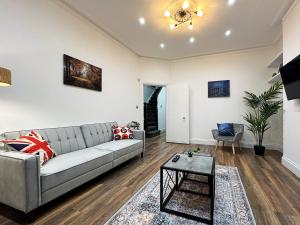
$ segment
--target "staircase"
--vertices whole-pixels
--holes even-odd
[[[144,128],[146,133],[146,137],[152,137],[160,135],[160,131],[158,129],[158,115],[157,102],[157,98],[162,88],[163,87],[157,87],[153,93],[148,103],[144,103]]]

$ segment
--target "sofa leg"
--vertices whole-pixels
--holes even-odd
[[[145,157],[144,156],[144,152],[141,153],[141,158]]]
[[[215,151],[217,151],[219,143],[219,142],[218,140],[215,147]]]
[[[235,154],[235,147],[233,142],[232,144],[232,148],[234,156]]]

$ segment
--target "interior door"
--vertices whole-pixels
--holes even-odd
[[[190,140],[189,129],[189,89],[187,85],[167,85],[167,90],[166,119],[166,141],[169,142],[189,144]]]

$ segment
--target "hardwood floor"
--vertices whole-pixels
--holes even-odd
[[[195,148],[197,146],[165,143],[164,136],[147,139],[147,149],[143,160],[138,156],[117,168],[107,173],[40,208],[27,216],[15,210],[0,204],[0,225],[17,224],[76,224],[104,224],[116,211],[158,171],[161,164],[174,153],[183,151],[192,147]],[[223,150],[221,146],[216,152],[213,146],[200,146],[202,151],[212,151],[216,158],[217,164],[232,166],[237,166],[258,225],[277,225],[281,224],[286,225],[300,224],[300,179],[296,178],[294,175],[281,165],[281,153],[274,151],[267,151],[265,157],[259,157],[254,155],[253,151],[243,149],[238,151],[234,157],[230,147]]]

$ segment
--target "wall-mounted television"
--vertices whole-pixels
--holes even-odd
[[[280,69],[280,72],[285,89],[285,90],[287,97],[288,100],[299,99],[300,97],[300,55],[287,64]]]

